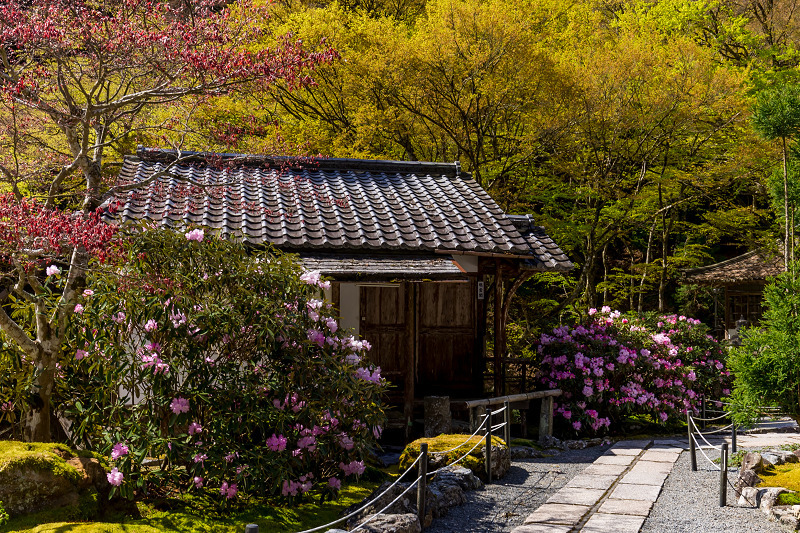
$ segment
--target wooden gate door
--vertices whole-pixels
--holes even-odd
[[[369,341],[372,347],[368,354],[370,361],[381,367],[381,375],[392,384],[386,396],[390,404],[403,407],[402,421],[396,421],[403,425],[406,432],[413,413],[414,386],[413,365],[413,320],[409,303],[413,294],[407,283],[400,284],[373,286],[366,285],[360,287],[360,335]]]
[[[418,378],[417,389],[421,395],[449,395],[455,397],[465,397],[480,393],[481,388],[476,370],[479,364],[476,348],[476,311],[475,282],[427,282],[420,284],[418,301],[419,327]]]

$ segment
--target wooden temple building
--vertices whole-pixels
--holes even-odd
[[[334,279],[328,297],[340,311],[341,325],[371,342],[370,357],[392,384],[389,401],[398,407],[398,425],[408,426],[413,417],[414,401],[428,395],[468,398],[505,394],[505,329],[510,302],[519,286],[537,271],[567,271],[573,266],[558,246],[526,215],[508,215],[458,164],[340,159],[305,160],[232,154],[208,156],[202,154],[140,149],[136,156],[126,157],[119,177],[120,183],[143,185],[122,197],[117,219],[121,223],[146,220],[164,227],[180,229],[195,223],[257,246],[270,243],[281,250],[298,254],[304,267]],[[486,350],[489,336],[493,341],[494,351]]]
[[[737,322],[746,321],[746,325],[759,324],[762,315],[763,297],[762,293],[768,277],[777,275],[784,271],[784,263],[782,255],[771,254],[761,250],[755,250],[718,263],[685,271],[683,281],[687,283],[709,286],[721,290],[723,311],[720,315],[725,338],[730,338],[737,327]]]

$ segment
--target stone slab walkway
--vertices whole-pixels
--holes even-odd
[[[622,441],[617,443],[552,496],[529,516],[522,525],[512,529],[513,533],[638,533],[643,525],[660,493],[664,483],[682,452],[688,448],[688,438]],[[742,448],[761,448],[793,443],[800,444],[800,434],[774,433],[737,435],[737,445]],[[716,446],[723,442],[731,443],[731,435],[716,435],[707,439]]]
[[[524,524],[513,529],[511,533],[638,533],[658,496],[665,480],[684,448],[684,444],[678,440],[638,440],[618,442],[551,497],[525,520]]]

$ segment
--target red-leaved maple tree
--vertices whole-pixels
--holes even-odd
[[[74,310],[91,255],[101,255],[113,232],[105,227],[95,211],[107,201],[143,184],[113,183],[113,167],[141,134],[179,142],[181,122],[174,109],[191,109],[191,101],[230,93],[256,91],[279,81],[291,87],[306,84],[313,66],[335,59],[337,53],[327,48],[311,53],[289,35],[276,39],[264,34],[260,22],[267,14],[265,8],[249,0],[7,0],[0,5],[0,180],[12,195],[0,198],[0,253],[4,267],[0,295],[0,327],[5,337],[17,345],[36,369],[36,407],[26,415],[25,438],[43,441],[50,440],[50,392],[68,315]],[[64,267],[65,281],[53,310],[47,307],[41,285],[46,268],[57,263]],[[29,303],[34,317],[29,325],[17,324],[8,311],[8,298]],[[59,211],[72,206],[70,213]]]

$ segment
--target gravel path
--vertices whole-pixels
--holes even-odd
[[[704,457],[698,453],[698,472],[690,471],[689,452],[683,452],[676,463],[646,521],[641,529],[642,533],[770,533],[786,531],[779,523],[772,521],[760,511],[752,508],[741,508],[737,506],[734,492],[729,484],[727,496],[727,507],[719,508],[719,470],[714,470]],[[731,484],[735,482],[738,475],[738,469],[730,468],[728,476]],[[713,459],[719,458],[719,453],[707,453]]]
[[[466,505],[451,509],[448,515],[435,520],[425,533],[507,533],[524,521],[527,516],[607,450],[609,445],[581,450],[569,450],[549,458],[514,461],[508,474],[500,481],[487,486],[484,490],[468,492]],[[662,491],[642,529],[641,533],[775,533],[787,531],[758,510],[736,507],[733,490],[729,487],[727,508],[719,508],[719,472],[711,467],[702,456],[698,454],[698,472],[690,472],[688,452],[683,452],[665,483]],[[731,469],[729,475],[731,483],[736,480],[737,469]]]
[[[606,451],[610,446],[564,451],[553,457],[537,459],[515,460],[506,476],[481,490],[467,492],[467,504],[451,509],[445,517],[435,519],[430,527],[425,529],[425,533],[480,533],[509,532],[515,527],[522,524],[529,514],[541,505],[554,493]]]

